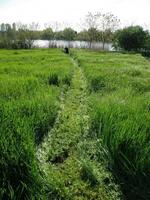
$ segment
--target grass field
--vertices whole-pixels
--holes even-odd
[[[41,50],[0,50],[0,199],[5,200],[31,199],[40,200],[46,199],[57,200],[135,200],[150,200],[150,148],[149,144],[150,134],[150,62],[139,55],[135,54],[129,54],[98,52],[82,50],[71,50],[71,55],[65,55],[62,51],[57,49]]]
[[[33,197],[36,199],[40,198],[38,192],[41,186],[41,182],[35,154],[35,148],[42,140],[42,139],[52,127],[56,117],[59,106],[59,98],[61,91],[68,85],[69,87],[73,71],[73,66],[66,56],[58,50],[50,50],[14,51],[1,50],[0,53],[0,125],[0,183],[0,199],[32,199]]]
[[[150,199],[150,147],[149,143],[150,139],[150,62],[139,55],[133,55],[117,53],[102,53],[86,51],[74,51],[74,56],[77,60],[80,66],[82,67],[87,78],[90,92],[89,105],[91,107],[91,111],[90,115],[92,120],[90,134],[89,132],[91,138],[101,138],[104,146],[109,152],[111,158],[110,161],[110,168],[118,180],[127,199],[146,199]]]

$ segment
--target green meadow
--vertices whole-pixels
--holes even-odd
[[[59,106],[59,97],[62,90],[69,86],[73,71],[73,66],[66,56],[58,50],[49,50],[17,51],[1,50],[0,53],[0,126],[0,178],[0,194],[2,199],[32,199],[32,195],[36,200],[39,196],[38,192],[41,188],[42,181],[40,178],[40,173],[38,169],[37,161],[35,155],[36,147],[42,140],[54,124]]]
[[[150,62],[139,54],[127,54],[112,52],[103,52],[84,50],[76,50],[72,49],[70,55],[66,55],[61,49],[51,49],[39,50],[36,49],[32,50],[0,50],[0,199],[5,200],[31,199],[40,200],[46,199],[55,200],[135,200],[150,200],[150,147],[149,143],[150,139]]]
[[[75,51],[74,56],[83,70],[86,76],[90,93],[89,100],[91,123],[91,127],[88,135],[96,140],[102,138],[102,145],[108,150],[110,157],[109,164],[112,172],[120,184],[123,191],[127,199],[150,199],[150,147],[149,143],[150,135],[150,62],[140,55],[136,54],[104,53],[86,51]]]

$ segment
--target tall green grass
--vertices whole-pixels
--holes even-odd
[[[0,130],[0,199],[44,199],[44,181],[39,171],[35,154],[36,147],[42,140],[45,134],[50,130],[54,123],[59,105],[59,97],[63,87],[70,84],[73,68],[71,63],[67,57],[59,50],[54,49],[52,50],[41,50],[23,51],[1,50],[0,55]]]
[[[90,137],[97,139],[98,138],[102,138],[104,147],[108,150],[111,158],[109,162],[109,167],[116,177],[127,199],[131,200],[136,199],[145,200],[150,199],[150,147],[149,143],[150,139],[150,63],[139,55],[133,55],[117,53],[102,53],[86,51],[73,51],[74,55],[83,69],[87,77],[91,94],[89,99],[91,110],[91,117],[92,123],[90,133]]]

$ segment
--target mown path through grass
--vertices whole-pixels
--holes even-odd
[[[106,171],[104,166],[91,158],[90,157],[96,158],[97,154],[101,154],[101,147],[99,141],[91,141],[88,137],[90,122],[88,108],[88,96],[87,85],[86,80],[83,73],[81,69],[73,58],[67,58],[72,60],[75,67],[74,73],[70,87],[67,92],[62,94],[61,104],[59,113],[53,129],[52,130],[38,149],[37,154],[38,159],[40,168],[46,179],[47,184],[46,199],[65,200],[95,200],[95,199],[99,200],[120,199],[118,193],[118,188],[115,188],[111,181],[111,175]],[[97,148],[98,145],[99,152],[95,152]],[[107,185],[105,181],[109,182]]]
[[[72,169],[77,165],[75,157],[75,151],[77,143],[81,140],[83,134],[87,133],[89,126],[89,119],[87,110],[87,106],[86,81],[80,68],[74,63],[75,67],[75,71],[72,80],[70,88],[66,94],[62,94],[61,104],[60,109],[55,125],[53,129],[45,139],[39,148],[37,152],[37,156],[40,163],[40,167],[50,181],[51,184],[54,184],[54,188],[57,188],[57,185],[59,185],[58,191],[54,191],[62,198],[64,196],[65,199],[70,199],[71,197],[70,191],[66,189],[65,185],[68,180],[69,182],[69,176],[76,176],[76,172]],[[52,199],[53,194],[50,195]]]

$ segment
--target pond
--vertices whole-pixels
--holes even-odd
[[[90,48],[90,43],[86,41],[73,41],[57,40],[35,40],[33,44],[34,47],[41,48],[49,48],[53,47],[54,49],[54,47],[59,48],[63,48],[67,47],[72,48]],[[91,44],[91,48],[94,49],[103,49],[103,45],[102,42],[92,42]],[[113,51],[113,48],[111,43],[106,43],[104,47],[105,50],[109,51]]]

